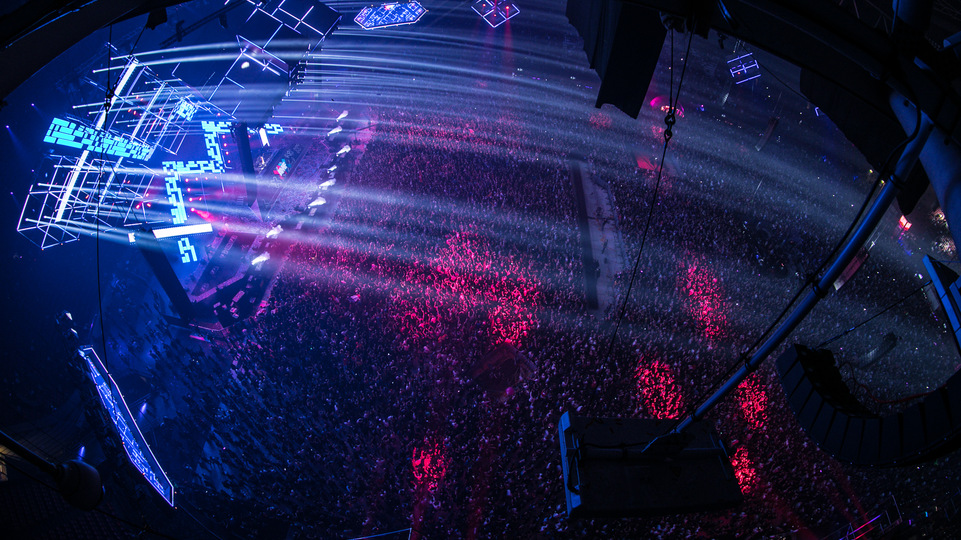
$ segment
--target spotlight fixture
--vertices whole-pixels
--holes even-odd
[[[274,238],[278,237],[281,232],[283,232],[283,230],[282,226],[278,224],[278,225],[274,227],[269,231],[265,234],[266,238]]]

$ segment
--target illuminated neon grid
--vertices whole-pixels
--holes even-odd
[[[70,119],[54,118],[44,137],[45,142],[82,151],[80,157],[53,155],[46,159],[25,199],[17,230],[42,249],[78,240],[82,235],[109,234],[121,227],[149,225],[166,221],[160,212],[148,212],[147,196],[153,177],[163,173],[140,167],[136,169],[123,165],[123,159],[148,160],[156,147],[176,155],[196,116],[201,113],[212,114],[224,113],[200,98],[178,79],[162,80],[133,57],[128,57],[111,108],[105,109],[102,103],[75,106],[74,109],[90,108],[95,127]],[[226,168],[219,141],[220,136],[232,131],[231,121],[201,121],[208,160],[164,161],[165,182],[161,199],[169,203],[173,224],[183,224],[187,221],[183,193],[178,184],[182,174],[214,174],[224,172]],[[196,261],[196,250],[188,241],[178,243],[183,262]],[[266,124],[263,129],[270,134],[284,133],[279,124]],[[114,127],[126,133],[117,136]],[[101,154],[115,159],[97,159]]]
[[[508,20],[519,14],[519,9],[512,3],[495,0],[477,0],[472,4],[471,8],[486,21],[491,27],[496,28]]]
[[[378,7],[374,6],[365,7],[355,16],[354,21],[365,30],[417,23],[427,11],[418,1],[403,3],[387,3]]]
[[[47,216],[44,209],[52,209],[56,207],[58,199],[54,193],[46,189],[38,189],[33,185],[26,197],[18,224],[17,231],[26,238],[42,249],[73,242],[79,239],[81,232],[71,227],[64,227],[53,222],[52,215]]]
[[[199,160],[181,161],[163,161],[162,165],[165,171],[183,174],[221,173],[225,171],[225,165],[217,136],[231,132],[231,126],[230,122],[201,121],[201,126],[204,132],[205,145],[209,160],[203,161]]]
[[[117,88],[109,110],[105,111],[101,101],[72,106],[76,112],[87,110],[94,124],[103,126],[111,132],[123,134],[124,138],[140,143],[154,150],[159,148],[176,155],[188,131],[188,125],[197,113],[202,111],[212,114],[225,112],[204,101],[200,95],[177,77],[163,78],[132,56],[127,56],[123,73],[125,84]],[[105,71],[101,68],[93,73]]]
[[[300,34],[311,33],[322,39],[332,28],[323,29],[317,27],[311,16],[314,6],[303,2],[288,2],[284,0],[266,2],[254,0],[247,0],[254,8],[248,20],[256,14],[261,13],[279,23],[274,35],[280,30],[280,26],[284,26]],[[263,47],[267,46],[266,42]]]
[[[131,227],[160,222],[159,216],[148,215],[144,202],[155,171],[143,168],[126,168],[107,160],[94,159],[81,164],[79,157],[54,155],[45,159],[38,170],[35,183],[28,192],[17,227],[18,232],[43,249],[78,240],[81,235],[109,234],[123,227]],[[66,190],[70,177],[75,177],[73,189]],[[59,219],[57,215],[61,207],[63,212]]]
[[[174,487],[152,452],[129,410],[118,387],[93,349],[87,346],[78,351],[86,362],[89,376],[96,386],[102,405],[109,415],[130,461],[144,477],[147,481],[164,499],[172,508],[174,504]]]
[[[240,55],[236,61],[246,61],[251,62],[257,65],[263,70],[267,71],[279,76],[287,76],[289,67],[285,61],[273,54],[258,46],[250,40],[238,35],[236,36],[240,50]],[[228,77],[232,74],[233,66],[228,73]],[[231,80],[234,83],[243,88],[243,85]],[[246,69],[243,64],[241,64],[241,69]]]
[[[727,61],[732,78],[735,79],[735,84],[741,84],[748,81],[756,79],[760,77],[760,70],[758,62],[753,57],[753,53],[748,53]],[[757,73],[754,73],[750,70],[757,70]]]
[[[124,138],[118,135],[102,131],[71,121],[54,117],[43,139],[45,142],[112,156],[130,158],[142,161],[148,159],[153,150],[150,146]]]
[[[299,80],[297,73],[304,69],[305,57],[316,50],[341,19],[338,12],[315,0],[247,0],[251,11],[238,31],[245,35],[236,35],[238,42],[238,54],[231,65],[219,80],[213,79],[210,84],[204,83],[201,90],[205,99],[223,108],[230,116],[256,125],[264,121],[271,108],[264,103],[280,100]],[[250,85],[262,86],[256,94],[244,90]]]
[[[148,212],[148,192],[154,176],[176,176],[174,182],[161,197],[172,204],[171,212],[174,224],[183,224],[186,220],[183,195],[176,183],[180,173],[222,173],[225,167],[218,139],[220,135],[230,132],[232,123],[225,121],[205,121],[199,123],[204,135],[207,160],[163,162],[166,175],[142,166],[133,168],[124,164],[124,159],[143,161],[149,160],[156,148],[160,148],[176,156],[197,115],[203,113],[211,116],[224,113],[204,100],[177,78],[162,79],[131,55],[122,66],[115,94],[108,109],[102,102],[74,106],[74,110],[87,110],[93,127],[80,120],[57,118],[52,121],[44,137],[44,142],[81,151],[79,157],[52,155],[45,160],[25,199],[17,230],[42,249],[78,240],[83,235],[120,233],[117,228],[149,225],[167,221],[162,212]],[[179,244],[182,259],[196,260],[196,251],[188,242],[186,246]],[[270,124],[269,132],[282,133],[281,126]]]

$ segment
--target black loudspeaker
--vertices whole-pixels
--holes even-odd
[[[727,452],[714,430],[705,423],[696,423],[680,436],[659,437],[673,428],[675,420],[575,417],[568,412],[563,414],[559,422],[560,449],[568,514],[571,518],[634,517],[718,510],[736,505],[742,501],[742,496]]]
[[[652,78],[667,32],[662,22],[658,11],[635,4],[625,3],[620,0],[568,0],[567,17],[584,40],[584,48],[592,67],[602,79],[595,106],[600,107],[606,103],[612,104],[633,118],[637,118]]]
[[[858,465],[881,466],[907,465],[931,460],[961,447],[961,372],[955,374],[944,385],[928,395],[919,403],[914,404],[899,412],[881,416],[871,412],[855,398],[842,379],[832,353],[826,350],[812,350],[801,345],[794,345],[777,360],[777,368],[790,405],[800,425],[822,449],[841,461]]]

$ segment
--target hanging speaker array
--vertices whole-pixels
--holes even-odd
[[[832,353],[827,350],[813,350],[802,345],[794,345],[777,359],[777,368],[790,405],[803,429],[822,449],[841,461],[857,465],[878,466],[903,466],[931,460],[961,447],[961,372],[956,373],[942,386],[900,412],[882,415],[871,412],[852,394],[843,380]]]

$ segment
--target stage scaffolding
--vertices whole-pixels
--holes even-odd
[[[163,172],[142,168],[117,167],[116,161],[95,159],[83,164],[79,164],[79,158],[67,156],[52,156],[45,159],[38,173],[38,182],[30,188],[21,214],[17,230],[42,249],[78,240],[80,236],[100,234],[109,237],[127,233],[122,231],[165,221],[167,217],[159,212],[148,213],[150,206],[146,196],[154,175]],[[73,177],[74,187],[68,191],[66,187],[71,181]]]
[[[197,115],[212,117],[225,114],[201,98],[187,85],[177,78],[162,78],[135,57],[118,58],[116,86],[108,107],[102,102],[77,105],[72,107],[79,117],[54,118],[43,140],[57,149],[45,158],[26,197],[17,228],[18,232],[43,249],[78,240],[80,236],[100,234],[112,239],[126,238],[135,229],[169,221],[169,215],[158,208],[153,208],[150,187],[155,176],[165,177],[164,171],[151,169],[145,165],[158,150],[171,155],[177,154]],[[170,198],[158,190],[155,200],[162,204]]]
[[[266,123],[276,105],[302,77],[310,57],[341,20],[340,14],[315,0],[272,0],[268,2],[247,1],[250,11],[240,29],[246,34],[234,36],[239,47],[232,65],[217,77],[188,78],[188,74],[207,73],[183,59],[183,64],[169,51],[151,51],[113,58],[107,67],[93,71],[106,85],[87,79],[106,99],[73,106],[73,116],[53,119],[43,140],[55,147],[42,164],[25,200],[17,230],[42,249],[78,240],[81,236],[95,234],[117,240],[135,239],[134,231],[172,221],[176,226],[186,223],[184,190],[179,184],[182,175],[219,174],[226,169],[218,139],[233,131],[232,126],[243,125],[264,137],[283,131],[278,125]],[[209,160],[176,160],[187,135],[203,135]],[[169,76],[159,76],[149,63],[174,64]],[[158,150],[165,156],[156,170],[148,166]],[[154,177],[158,177],[157,188],[150,190]]]

